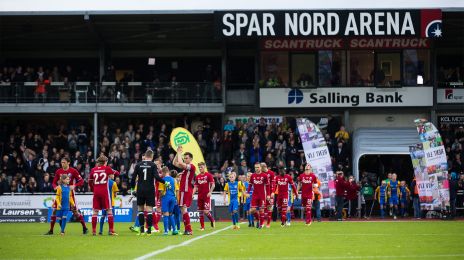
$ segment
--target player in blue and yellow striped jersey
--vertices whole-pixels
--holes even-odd
[[[244,204],[243,209],[246,213],[248,221],[248,227],[254,227],[254,218],[253,213],[252,215],[250,211],[251,201],[251,196],[253,192],[253,189],[251,189],[249,197],[245,196],[242,196],[243,201],[244,199]],[[246,180],[242,182],[243,186],[244,186],[245,190],[248,190],[249,183],[251,176],[252,172],[248,172],[246,176]]]
[[[159,183],[158,189],[160,193],[161,199],[161,209],[163,216],[164,231],[164,235],[168,235],[169,228],[172,228],[172,235],[177,235],[178,231],[176,227],[173,213],[175,205],[177,205],[175,179],[170,175],[170,171],[168,167],[162,167],[162,177],[165,182],[165,184]]]
[[[239,202],[239,193],[245,192],[245,189],[243,185],[240,181],[236,181],[236,174],[235,172],[231,172],[230,174],[229,172],[229,182],[227,182],[224,188],[224,199],[225,203],[227,203],[227,199],[228,197],[229,209],[228,207],[230,215],[231,213],[233,225],[233,229],[239,229],[239,218],[238,214]]]
[[[388,191],[389,199],[390,209],[393,209],[393,215],[394,219],[397,219],[398,208],[399,202],[400,191],[399,186],[399,182],[398,182],[396,173],[392,173],[392,178],[390,181],[388,185]]]
[[[376,188],[374,197],[378,200],[380,208],[381,218],[384,218],[385,216],[385,209],[386,203],[388,196],[388,190],[387,183],[384,179],[384,181],[382,181],[381,186],[379,186]]]
[[[400,216],[403,217],[404,217],[407,212],[408,202],[411,194],[409,189],[406,184],[406,181],[402,181],[401,180],[399,190],[400,188],[400,205],[401,203]]]
[[[111,207],[114,208],[114,202],[117,195],[117,193],[119,190],[117,184],[114,180],[114,174],[110,174],[109,176],[108,183],[108,188],[110,196],[111,203]],[[102,215],[100,219],[100,228],[99,235],[102,235],[103,231],[103,228],[105,220],[107,217],[107,212],[106,210],[102,210]]]
[[[65,229],[67,222],[67,215],[71,208],[75,206],[74,200],[73,200],[70,187],[69,188],[70,176],[63,174],[60,178],[61,184],[57,187],[56,192],[56,196],[55,201],[57,210],[56,215],[57,219],[61,226],[61,235],[65,235]]]

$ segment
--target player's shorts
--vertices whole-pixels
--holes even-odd
[[[288,196],[282,197],[278,196],[277,199],[277,208],[281,209],[279,210],[285,209],[285,210],[287,209],[289,200],[288,201]]]
[[[386,202],[385,198],[380,197],[379,202],[380,205],[385,205],[386,203]]]
[[[177,205],[177,202],[175,197],[169,197],[163,196],[165,197],[162,197],[161,209],[163,213],[166,212],[173,213],[175,205]]]
[[[238,201],[236,200],[231,200],[229,204],[228,211],[229,209],[229,213],[231,213],[235,211],[238,211],[239,206],[238,205]]]
[[[69,210],[70,209],[63,209],[61,210],[57,210],[56,215],[57,218],[62,218],[66,216],[67,217]]]
[[[251,202],[251,208],[259,208],[257,207],[263,208],[265,205],[265,200],[266,200],[265,198],[261,198],[253,196]]]
[[[104,209],[111,209],[111,202],[109,197],[107,196],[109,195],[98,194],[94,194],[93,199],[93,209],[103,210]]]
[[[145,206],[143,205],[154,207],[155,205],[155,196],[153,191],[139,190],[137,190],[137,205],[140,206]]]
[[[243,206],[243,210],[245,211],[249,211],[251,207],[251,203],[249,202],[245,203]]]
[[[211,198],[209,197],[204,198],[198,197],[197,204],[198,210],[207,210],[207,211],[211,210]]]
[[[184,206],[188,208],[191,204],[193,196],[192,192],[187,192],[181,191],[179,195],[179,206],[182,207]]]
[[[312,198],[306,197],[305,197],[301,199],[302,201],[302,207],[306,207],[307,206],[311,207],[312,205]]]
[[[392,205],[396,205],[400,204],[398,202],[398,197],[390,197],[389,200],[389,204]]]
[[[400,199],[401,204],[406,205],[407,203],[407,199],[403,198]]]

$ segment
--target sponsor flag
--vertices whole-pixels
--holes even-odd
[[[311,165],[315,174],[321,183],[319,190],[322,194],[321,209],[326,209],[335,208],[335,190],[333,168],[328,148],[322,133],[316,125],[311,121],[304,118],[297,119],[298,130],[302,143],[307,163]]]
[[[415,146],[410,146],[410,154],[418,187],[420,201],[422,209],[431,210],[442,210],[450,206],[449,186],[448,177],[448,168],[446,154],[442,139],[436,127],[431,123],[423,119],[416,119],[415,122],[419,135],[420,143]]]
[[[205,162],[202,152],[196,140],[192,134],[188,130],[180,127],[173,129],[170,138],[170,142],[171,146],[175,151],[181,145],[184,153],[189,151],[193,156],[192,162],[196,167],[196,174],[200,173],[199,172],[198,165],[199,162]]]

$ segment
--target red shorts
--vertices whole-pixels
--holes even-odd
[[[266,199],[264,198],[252,196],[251,203],[251,208],[262,208],[264,207],[266,202],[265,203]]]
[[[70,207],[71,212],[72,211],[76,210],[77,212],[78,208],[78,207],[76,199],[74,192],[71,192],[71,196],[73,199],[75,205]],[[52,205],[52,209],[56,209],[57,207],[56,200],[54,200]]]
[[[111,209],[111,203],[108,192],[102,192],[94,191],[93,202],[93,209],[103,210],[104,209]]]
[[[181,191],[179,195],[179,207],[183,207],[184,206],[188,208],[191,204],[193,195],[192,192],[185,192]]]
[[[198,210],[207,210],[207,211],[211,210],[211,198],[209,197],[198,197],[197,206],[198,206]]]
[[[311,207],[312,205],[312,198],[307,197],[303,197],[305,198],[302,198],[302,206],[304,207],[308,206]]]
[[[288,196],[289,198],[288,193],[287,195],[282,197],[278,196],[277,199],[277,206],[280,210],[284,209],[286,210],[288,206]]]

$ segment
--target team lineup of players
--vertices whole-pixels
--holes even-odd
[[[407,186],[405,181],[398,181],[396,173],[389,173],[387,179],[382,181],[380,186],[376,188],[374,196],[379,203],[380,209],[381,218],[385,218],[385,211],[388,205],[390,209],[390,215],[393,215],[393,219],[397,219],[397,215],[403,216],[406,212],[407,207],[408,199],[411,193]]]
[[[183,171],[178,174],[176,170],[170,171],[167,167],[163,167],[160,160],[153,160],[154,154],[153,150],[147,150],[143,156],[143,160],[134,167],[133,182],[137,184],[134,193],[137,199],[138,212],[135,225],[131,229],[139,235],[150,235],[154,232],[159,232],[158,224],[162,216],[165,236],[170,230],[174,236],[178,234],[180,227],[180,215],[184,223],[184,235],[192,235],[193,232],[188,211],[194,194],[198,193],[197,205],[200,216],[200,230],[205,230],[205,215],[209,220],[212,228],[215,228],[215,221],[211,213],[211,196],[215,186],[213,176],[206,171],[206,165],[202,162],[198,163],[199,174],[195,176],[196,167],[192,163],[193,155],[188,152],[184,153],[180,145],[172,164]],[[239,229],[238,207],[241,200],[245,201],[244,208],[248,214],[249,227],[255,226],[255,219],[257,228],[270,227],[272,210],[276,197],[278,210],[281,214],[281,226],[290,225],[290,209],[294,200],[298,198],[301,190],[301,199],[306,215],[306,225],[310,225],[312,220],[311,213],[311,207],[314,194],[313,188],[317,188],[320,183],[312,172],[311,165],[306,165],[305,172],[298,177],[298,188],[294,183],[292,177],[286,173],[285,168],[280,168],[278,176],[269,169],[265,163],[256,163],[254,173],[238,180],[235,172],[229,173],[229,179],[224,189],[224,200],[228,203],[234,229]],[[90,171],[89,185],[93,193],[92,234],[96,235],[98,212],[102,210],[98,235],[102,235],[105,218],[107,218],[109,226],[109,235],[117,235],[114,229],[114,219],[112,210],[115,196],[118,190],[117,186],[113,180],[120,173],[107,166],[108,158],[102,155],[96,161],[97,165]],[[53,185],[57,193],[53,206],[50,229],[46,234],[51,235],[57,220],[61,227],[61,234],[64,235],[68,212],[72,211],[83,227],[83,234],[87,234],[88,230],[83,217],[79,212],[74,192],[74,188],[85,183],[77,170],[69,166],[70,162],[68,158],[61,159],[62,168],[56,171]]]

